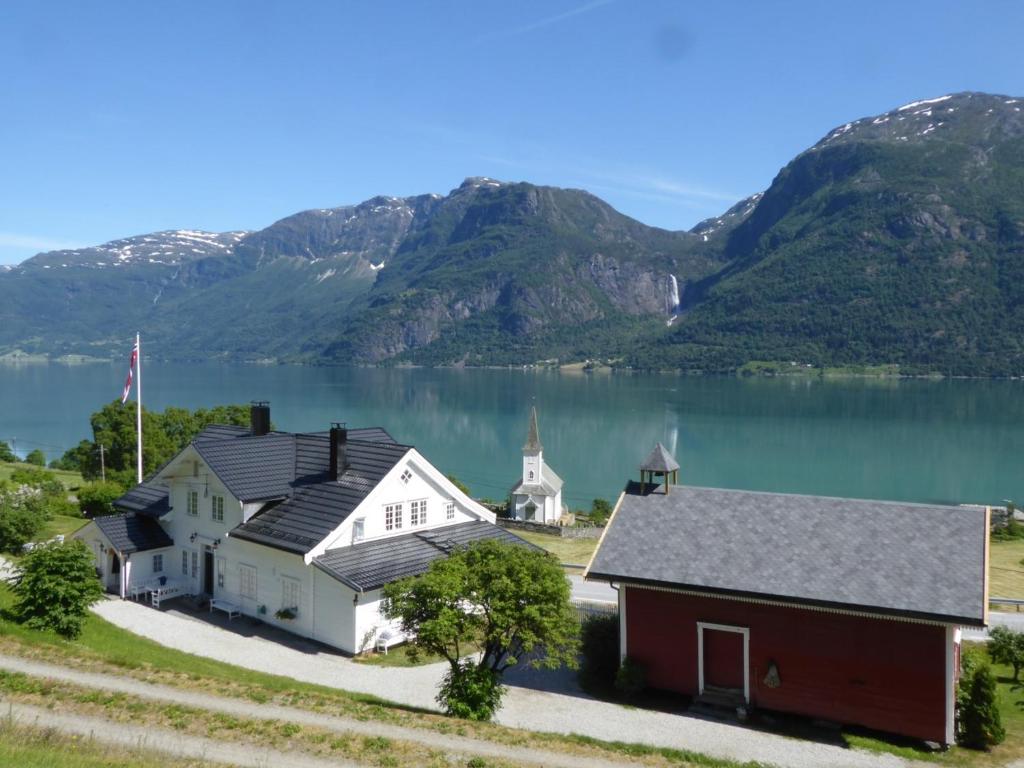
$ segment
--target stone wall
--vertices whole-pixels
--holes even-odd
[[[596,539],[600,537],[604,529],[597,526],[562,526],[509,519],[498,517],[496,523],[504,528],[528,531],[565,538],[578,539]]]

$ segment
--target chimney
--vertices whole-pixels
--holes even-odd
[[[329,479],[336,482],[348,466],[347,451],[347,428],[345,424],[336,422],[331,424],[329,442],[330,446]]]
[[[270,430],[270,407],[268,401],[251,401],[250,408],[251,434],[255,436],[259,436],[268,434]]]

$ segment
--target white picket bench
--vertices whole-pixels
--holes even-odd
[[[209,609],[212,614],[214,609],[223,611],[227,613],[229,620],[241,615],[240,613],[240,609],[237,605],[221,599],[211,599],[209,605]]]
[[[187,594],[187,589],[184,583],[172,581],[168,581],[164,584],[158,586],[150,592],[151,605],[158,609],[162,600],[166,600],[180,595]]]

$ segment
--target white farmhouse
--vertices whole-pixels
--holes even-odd
[[[562,479],[544,462],[542,445],[539,436],[536,407],[532,407],[530,417],[527,440],[523,447],[522,476],[512,488],[510,508],[511,514],[515,519],[552,524],[557,523],[563,514],[562,501]]]
[[[153,476],[114,502],[121,514],[97,518],[75,535],[93,548],[98,571],[108,589],[124,597],[144,595],[158,589],[164,593],[206,596],[213,606],[250,616],[353,654],[373,647],[380,635],[398,639],[398,632],[380,614],[381,588],[390,581],[424,572],[431,562],[476,539],[494,538],[522,544],[522,540],[494,525],[494,515],[464,494],[413,447],[398,443],[382,428],[350,429],[335,423],[328,432],[291,434],[269,430],[269,405],[260,402],[252,406],[252,427],[209,426]]]

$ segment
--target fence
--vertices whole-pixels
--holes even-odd
[[[616,603],[606,602],[600,602],[577,599],[571,599],[570,602],[578,620],[581,624],[589,618],[597,616],[618,616],[618,607]]]
[[[592,526],[560,526],[528,521],[515,520],[499,517],[496,521],[498,525],[504,528],[529,531],[556,536],[563,538],[580,539],[599,539],[604,527]]]

